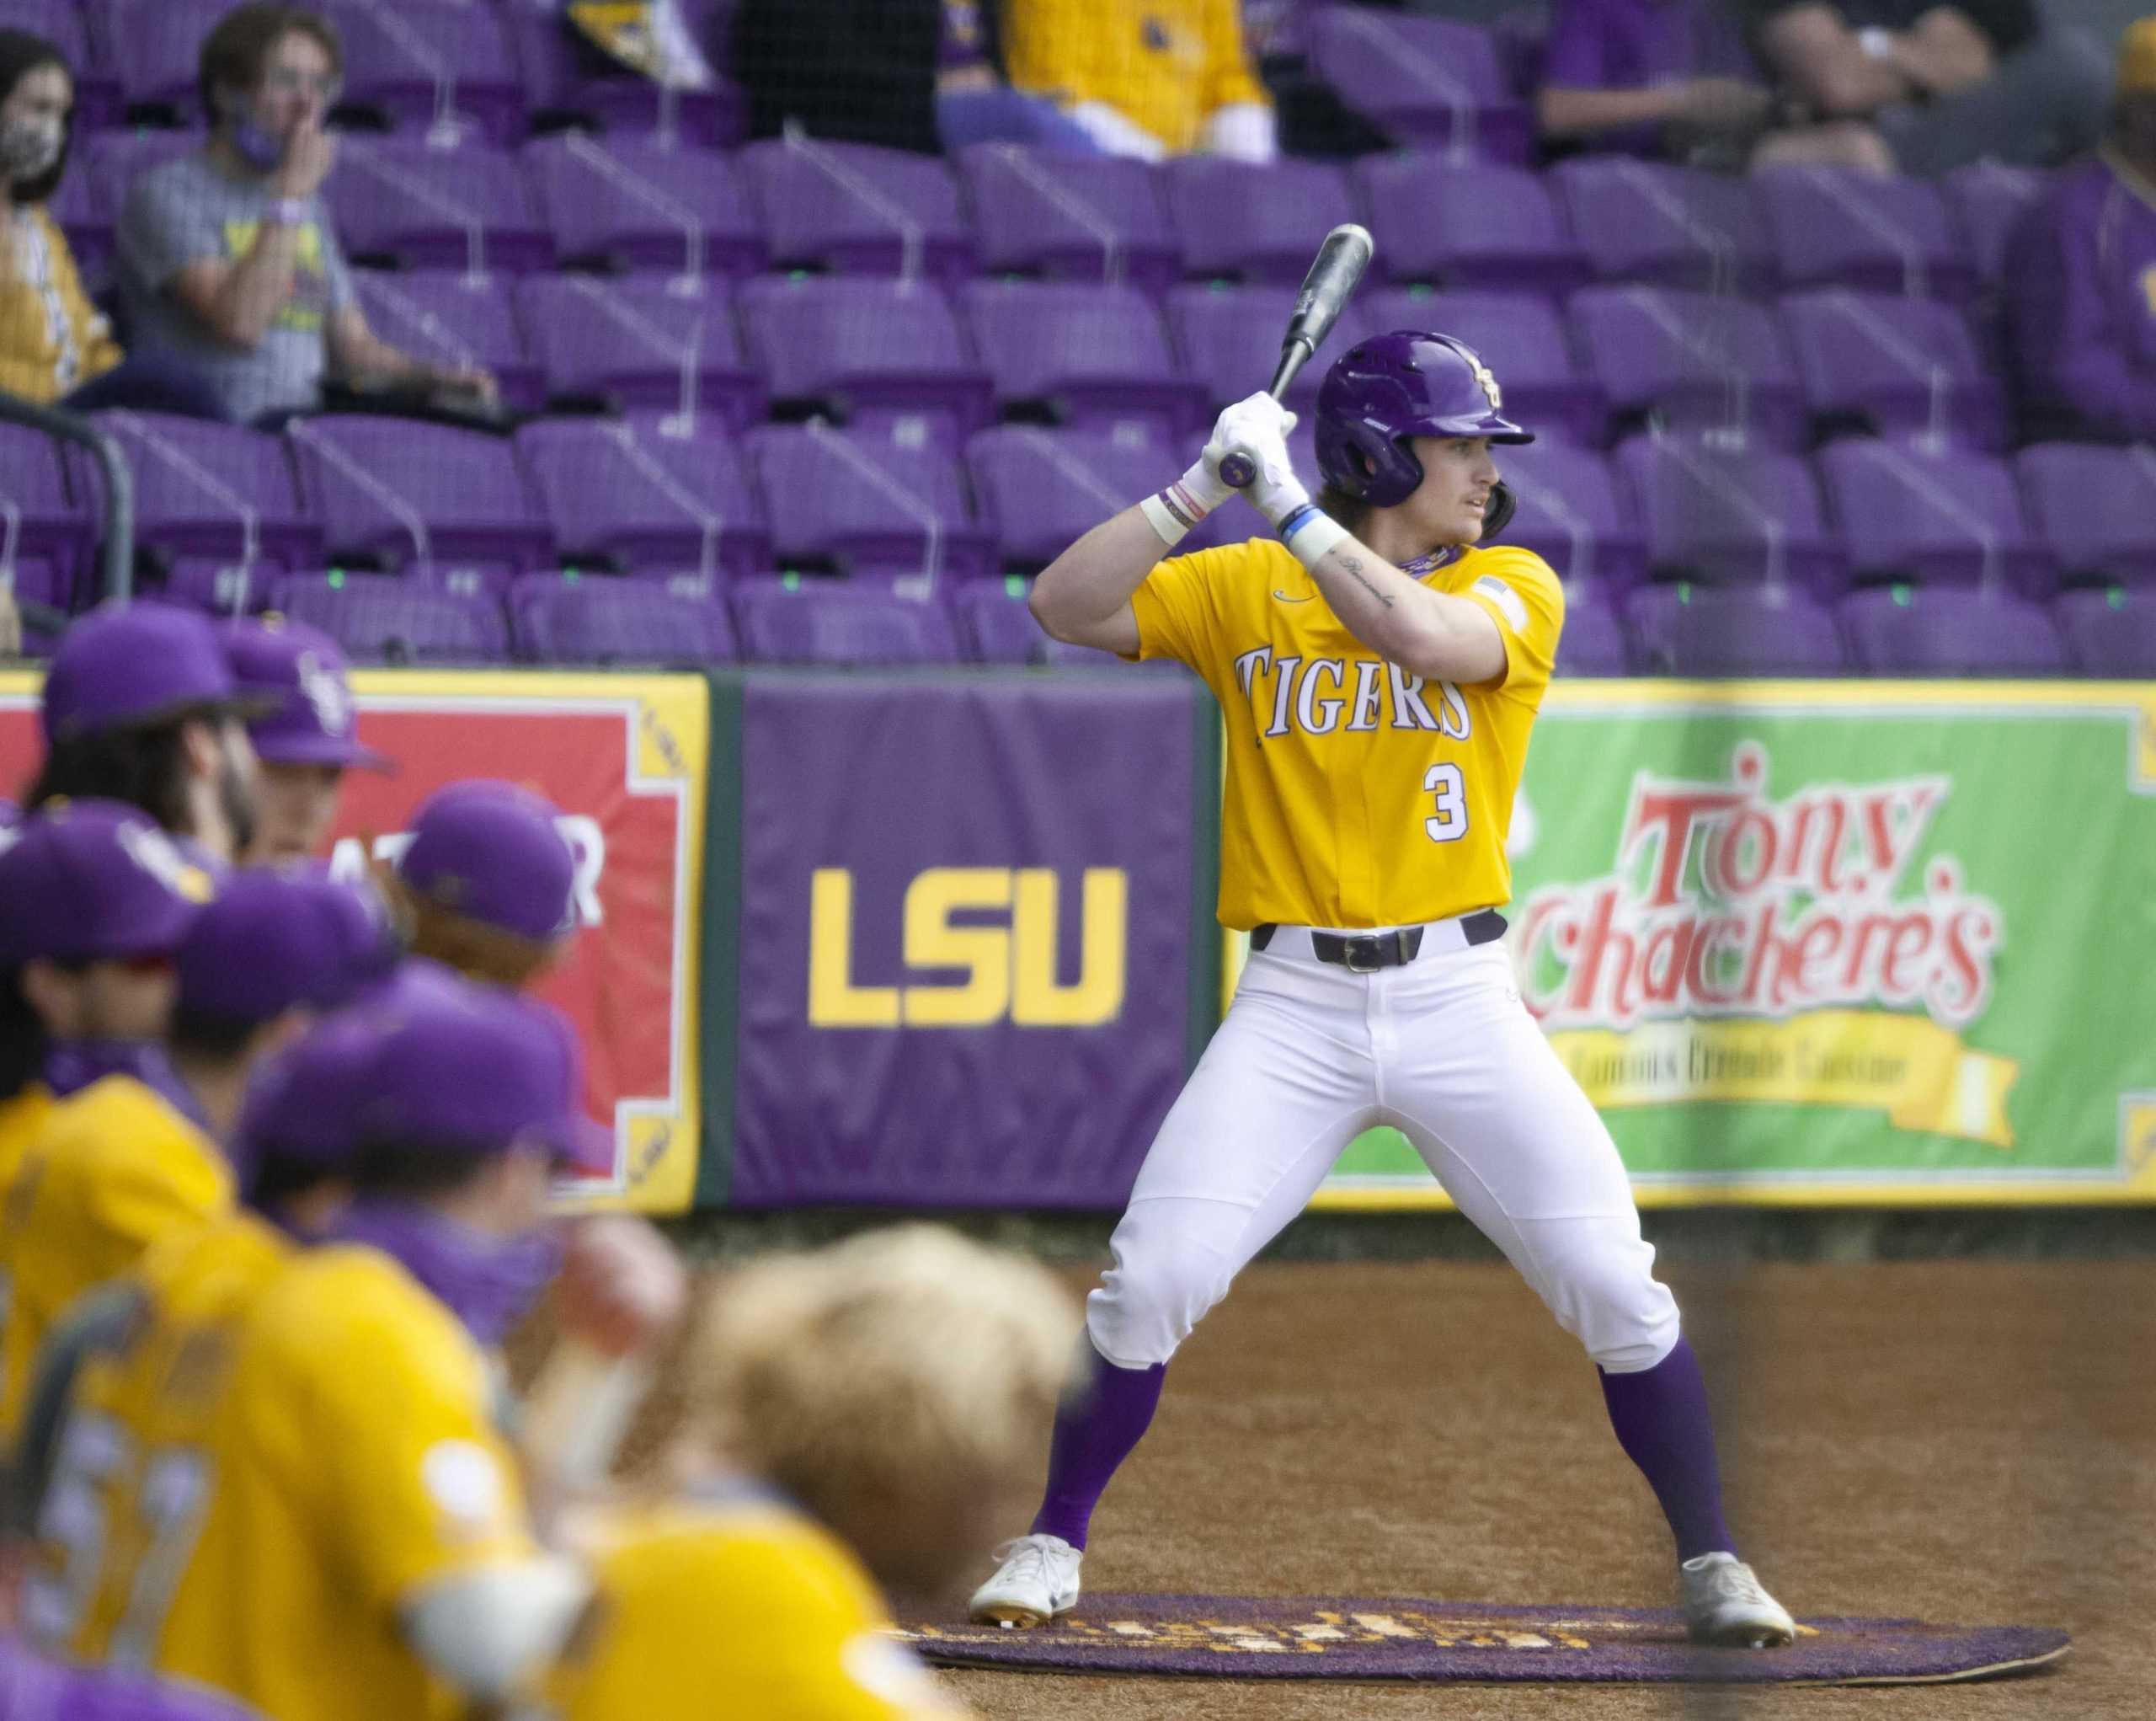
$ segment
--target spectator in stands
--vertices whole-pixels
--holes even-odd
[[[131,189],[117,227],[122,281],[138,346],[197,366],[214,382],[225,418],[243,423],[287,415],[317,406],[325,372],[369,387],[400,386],[492,402],[494,381],[480,369],[440,370],[415,361],[375,336],[359,303],[319,191],[335,163],[336,146],[323,124],[339,88],[342,49],[332,26],[302,7],[257,3],[229,12],[204,40],[199,66],[200,97],[213,128],[204,148],[152,170]]]
[[[933,1599],[964,1571],[968,1534],[989,1539],[1032,1469],[1027,1449],[1049,1418],[1080,1320],[1075,1300],[1038,1264],[922,1224],[871,1232],[807,1254],[766,1256],[730,1277],[714,1299],[691,1391],[692,1425],[680,1455],[686,1497],[616,1510],[594,1526],[599,1604],[547,1693],[563,1721],[702,1721],[707,1715],[840,1717],[904,1721],[955,1715],[911,1654],[889,1638],[885,1591]]]
[[[1822,120],[1857,122],[1873,129],[1899,171],[1928,177],[1986,158],[2033,166],[2064,159],[2091,144],[2103,106],[2101,58],[2079,32],[2044,25],[2031,0],[1736,0],[1761,60],[1780,77],[1786,95]]]
[[[2130,29],[2122,45],[2108,141],[2095,156],[2061,176],[2025,219],[2009,251],[2007,281],[2014,360],[2028,436],[2156,441],[2156,14]]]
[[[125,360],[109,323],[85,291],[67,239],[46,207],[67,172],[73,101],[72,77],[58,49],[42,37],[0,28],[0,175],[7,181],[6,239],[0,245],[0,390],[40,404],[85,412],[117,404],[199,414],[213,398],[200,377],[140,359]],[[8,647],[7,628],[0,626],[0,650]]]
[[[998,73],[991,34],[995,19],[993,0],[942,0],[942,24],[936,97],[938,129],[945,150],[954,151],[972,144],[1006,142],[1068,154],[1097,154],[1101,151],[1091,134],[1049,101],[1011,88]]]
[[[41,722],[48,751],[26,800],[33,811],[61,797],[111,799],[136,807],[216,863],[229,864],[248,846],[255,822],[256,762],[243,724],[263,704],[239,691],[211,623],[198,613],[154,603],[104,607],[75,619],[59,643],[41,692]]]
[[[1099,0],[1081,7],[1059,0],[1006,0],[1003,24],[1006,61],[1013,86],[1054,100],[1107,152],[1151,160],[1200,151],[1254,162],[1271,160],[1278,152],[1274,110],[1254,70],[1234,0]]]

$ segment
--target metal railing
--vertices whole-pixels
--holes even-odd
[[[0,421],[22,425],[49,437],[84,447],[97,462],[104,478],[104,503],[99,560],[105,599],[125,601],[132,596],[135,537],[135,513],[131,472],[117,441],[80,416],[0,392]],[[67,615],[40,602],[17,600],[25,624],[54,634],[66,628]]]

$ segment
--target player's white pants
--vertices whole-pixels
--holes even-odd
[[[1364,975],[1315,959],[1305,929],[1280,927],[1267,951],[1252,953],[1227,1016],[1155,1139],[1111,1244],[1116,1263],[1088,1300],[1088,1329],[1102,1356],[1125,1368],[1166,1362],[1242,1269],[1303,1208],[1348,1142],[1368,1127],[1386,1123],[1401,1129],[1460,1210],[1497,1244],[1598,1364],[1613,1373],[1656,1366],[1678,1342],[1678,1313],[1672,1294],[1656,1280],[1622,1162],[1605,1126],[1524,1007],[1502,944],[1464,948],[1454,922],[1431,927],[1417,960]]]

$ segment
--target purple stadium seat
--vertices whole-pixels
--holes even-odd
[[[752,661],[835,664],[865,666],[955,663],[964,659],[951,611],[932,598],[902,596],[886,588],[822,581],[759,580],[736,588],[731,599],[744,655]]]
[[[948,282],[970,276],[977,268],[974,241],[962,211],[956,179],[947,164],[935,158],[866,145],[830,142],[803,136],[761,141],[745,147],[738,158],[757,204],[772,254],[781,266],[822,268],[835,273],[931,277]]]
[[[1962,451],[1932,452],[1868,439],[1845,439],[1822,450],[1817,461],[1832,508],[1845,534],[1852,575],[1859,580],[1914,580],[1921,582],[1993,585],[2003,581],[2032,597],[2047,596],[2054,582],[2050,553],[2030,532],[2011,473],[2000,460]]]
[[[1499,382],[1505,413],[1541,435],[1594,447],[1603,445],[1609,407],[1602,385],[1577,368],[1566,329],[1549,300],[1538,295],[1477,291],[1392,291],[1367,295],[1359,312],[1364,324],[1381,329],[1424,329],[1456,336],[1481,354]]]
[[[1260,164],[1215,157],[1187,156],[1172,159],[1161,169],[1168,206],[1182,241],[1186,270],[1193,275],[1234,278],[1290,287],[1300,284],[1324,236],[1333,226],[1357,219],[1344,172],[1331,165],[1292,158]],[[1380,251],[1371,267],[1381,273],[1386,262]]]
[[[1936,302],[1837,288],[1784,297],[1780,307],[1810,411],[1826,431],[1857,428],[1898,439],[1917,438],[1995,452],[2007,445],[2008,414],[2005,394],[1997,378],[1986,373],[1974,339],[1959,308]]]
[[[956,462],[935,448],[911,448],[813,424],[765,427],[749,435],[749,454],[766,498],[776,559],[781,566],[881,576],[930,574],[946,580],[976,577],[993,570],[989,535],[973,524]]]
[[[1311,65],[1345,104],[1403,144],[1446,146],[1459,157],[1523,164],[1528,160],[1534,131],[1529,110],[1508,91],[1494,43],[1487,32],[1464,24],[1340,5],[1315,13],[1310,23],[1309,56]]]
[[[479,144],[444,150],[403,139],[362,139],[348,136],[340,142],[338,163],[324,189],[344,249],[355,259],[382,258],[406,268],[451,268],[481,275],[497,271],[515,275],[551,267],[553,245],[531,188],[512,154]]]
[[[1652,585],[1631,593],[1625,607],[1639,647],[1638,667],[1645,673],[1702,677],[1838,676],[1845,671],[1845,655],[1833,616],[1816,601],[1791,586],[1723,589]]]
[[[152,549],[165,569],[164,589],[169,596],[201,607],[236,612],[258,607],[271,579],[322,564],[323,532],[303,504],[286,447],[280,439],[248,428],[163,414],[109,411],[95,415],[94,423],[120,442],[132,475],[137,543]],[[103,484],[96,464],[77,452],[72,457],[76,492],[101,510]]]
[[[300,474],[302,497],[313,505],[323,523],[327,556],[334,562],[372,561],[461,591],[484,590],[497,596],[510,578],[550,563],[553,548],[551,528],[534,505],[509,440],[489,434],[394,418],[341,414],[295,420],[287,430]]]
[[[1569,313],[1580,349],[1604,389],[1620,425],[1649,424],[1685,436],[1742,436],[1785,449],[1804,446],[1807,424],[1796,372],[1773,313],[1756,303],[1704,293],[1636,286],[1587,288],[1572,297]]]
[[[603,402],[632,409],[709,411],[736,430],[764,420],[767,389],[747,365],[730,300],[719,282],[709,280],[691,292],[678,281],[634,276],[609,279],[566,274],[527,277],[516,283],[515,299],[533,357],[544,375],[547,397],[553,401]]]
[[[612,272],[631,269],[739,277],[759,273],[769,262],[769,249],[728,158],[714,151],[644,138],[596,140],[579,132],[529,143],[521,153],[552,226],[557,254],[565,265],[591,265]]]
[[[962,302],[979,351],[993,380],[1000,404],[1045,409],[1058,422],[1091,425],[1150,424],[1169,438],[1189,433],[1209,420],[1207,391],[1181,374],[1155,304],[1137,290],[1070,282],[979,281],[964,289]]]
[[[972,660],[986,664],[1036,665],[1046,662],[1050,641],[1033,617],[1026,603],[1026,583],[1014,579],[1004,581],[982,580],[953,589],[948,600]]]
[[[2074,665],[2086,675],[2124,679],[2156,679],[2156,595],[2142,589],[2120,586],[2104,591],[2077,590],[2060,594],[2052,610]]]
[[[140,123],[184,126],[200,124],[196,76],[200,41],[229,7],[221,0],[162,0],[147,5],[141,0],[90,0],[86,9],[92,37],[105,49],[128,115]]]
[[[957,160],[978,224],[982,267],[992,272],[1020,271],[1050,278],[1131,285],[1156,295],[1180,277],[1181,245],[1166,211],[1154,172],[1148,164],[1129,158],[1070,156],[999,142],[963,150]]]
[[[1974,286],[1974,268],[1938,191],[1924,181],[1904,178],[1884,179],[1822,167],[1785,166],[1762,172],[1754,180],[1783,285],[1791,289],[1833,285],[1960,302],[1967,299]]]
[[[1517,511],[1501,541],[1534,550],[1572,585],[1590,585],[1602,591],[1622,592],[1646,578],[1646,549],[1627,488],[1620,485],[1603,456],[1555,441],[1493,450],[1498,468],[1516,497]]]
[[[1185,371],[1201,385],[1214,410],[1265,387],[1278,357],[1290,298],[1276,287],[1186,284],[1171,290],[1166,302],[1168,323],[1183,357]],[[1317,388],[1327,368],[1357,341],[1382,330],[1373,318],[1371,295],[1359,294],[1345,306],[1337,324],[1290,387],[1286,404],[1307,420],[1313,411]]]
[[[1393,280],[1545,294],[1568,292],[1589,279],[1586,257],[1566,223],[1543,179],[1524,168],[1458,163],[1440,152],[1414,151],[1364,157],[1350,170],[1364,211]]]
[[[771,537],[733,446],[723,439],[672,437],[620,421],[558,418],[527,424],[516,433],[515,446],[549,519],[563,563],[588,567],[611,564],[618,572],[663,575],[691,571],[707,577],[745,575],[771,567]]]
[[[1636,497],[1653,569],[1659,576],[1720,585],[1798,585],[1823,595],[1840,590],[1847,580],[1848,552],[1826,518],[1812,472],[1802,457],[1758,450],[1721,450],[1642,437],[1625,444],[1615,457]]]
[[[512,304],[496,282],[478,280],[454,270],[398,272],[356,270],[354,281],[373,332],[400,350],[435,365],[483,366],[495,376],[506,404],[526,410],[538,408],[544,397],[544,379],[539,366],[526,355]]]
[[[86,511],[70,498],[67,475],[55,444],[40,434],[11,424],[0,424],[0,584],[22,598],[67,611],[91,595],[78,589],[78,572],[85,564],[94,532]]]
[[[498,8],[449,0],[333,0],[323,9],[343,38],[344,104],[398,129],[458,142],[481,136],[498,145],[508,145],[522,134],[525,97],[512,45]]]
[[[606,136],[648,135],[709,147],[733,144],[744,136],[745,115],[740,91],[723,77],[702,90],[671,88],[614,64],[578,38],[560,8],[523,0],[501,8],[515,46],[532,120],[595,126]]]
[[[487,664],[505,661],[509,655],[508,628],[500,601],[491,596],[462,595],[392,575],[291,575],[276,581],[270,594],[272,607],[296,620],[319,628],[336,639],[355,661],[367,664],[415,665]]]
[[[1858,670],[1875,675],[2056,676],[2068,671],[2063,646],[2047,610],[2002,590],[1933,589],[1899,586],[1850,593],[1838,607]]]
[[[857,278],[765,278],[744,284],[738,296],[749,355],[767,380],[775,401],[818,408],[857,428],[918,434],[915,424],[932,432],[953,450],[991,417],[993,384],[969,354],[958,319],[942,291],[929,282]]]
[[[1765,227],[1744,179],[1612,154],[1566,161],[1550,176],[1596,279],[1607,281],[1636,281],[1725,292],[1761,291],[1774,281],[1774,261]]]
[[[1616,613],[1607,602],[1587,593],[1575,594],[1568,585],[1566,612],[1559,639],[1554,672],[1560,676],[1620,677],[1631,672],[1623,628]]]
[[[2046,443],[2023,449],[2015,460],[2030,520],[2037,534],[2050,544],[2064,580],[2156,584],[2156,452],[2144,446],[2127,448]]]
[[[544,573],[520,577],[510,588],[509,607],[518,656],[539,663],[598,666],[632,665],[690,670],[733,660],[738,655],[728,613],[719,598],[678,596],[659,584],[638,580],[574,579]]]
[[[1938,183],[1957,222],[1960,235],[1980,283],[1995,282],[2002,276],[2006,253],[2014,229],[2045,190],[2048,179],[2041,171],[1983,162],[1947,174]]]
[[[1092,430],[1052,430],[1030,425],[1001,425],[974,437],[967,455],[983,526],[994,532],[999,564],[1006,571],[1036,572],[1094,526],[1161,487],[1176,474],[1175,456],[1148,441],[1123,440]],[[1178,548],[1197,548],[1218,540],[1213,521],[1240,511],[1224,505]]]

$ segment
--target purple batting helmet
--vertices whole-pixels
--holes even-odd
[[[1378,507],[1396,506],[1413,493],[1423,478],[1422,465],[1407,443],[1412,436],[1486,437],[1497,443],[1527,443],[1534,434],[1500,415],[1501,398],[1496,380],[1475,351],[1457,339],[1429,332],[1401,331],[1372,338],[1348,350],[1329,370],[1318,395],[1315,439],[1318,465],[1326,486]]]

